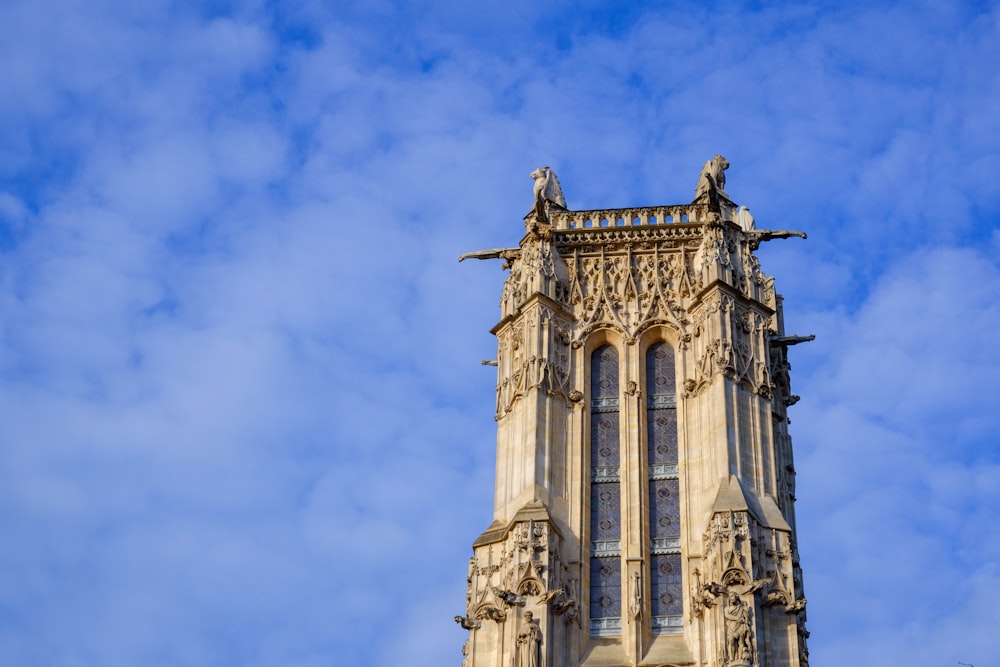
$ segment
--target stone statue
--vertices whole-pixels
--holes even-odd
[[[707,193],[711,195],[713,193],[724,192],[726,179],[724,171],[730,167],[729,163],[723,156],[716,154],[712,159],[706,162],[699,177],[696,189],[696,199]]]
[[[536,206],[541,207],[545,201],[551,202],[562,208],[566,209],[566,203],[557,177],[550,167],[544,166],[534,170],[530,175],[534,182],[534,195]]]
[[[728,665],[733,667],[753,664],[753,633],[749,609],[746,603],[742,601],[737,593],[730,591],[728,602],[724,613],[725,617]]]
[[[539,649],[542,637],[540,628],[533,622],[533,612],[527,611],[524,615],[525,626],[518,635],[517,639],[518,655],[517,667],[539,667]]]

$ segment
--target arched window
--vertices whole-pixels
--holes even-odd
[[[681,579],[680,522],[675,374],[674,351],[668,343],[660,342],[650,346],[646,354],[646,387],[647,461],[649,473],[649,516],[651,606],[652,628],[654,633],[682,632],[682,615],[683,611]]]
[[[590,532],[591,548],[590,571],[590,633],[594,636],[613,636],[621,634],[621,496],[620,487],[619,360],[617,351],[611,345],[604,345],[593,352],[591,359],[590,444],[591,457]]]

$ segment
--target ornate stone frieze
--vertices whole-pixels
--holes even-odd
[[[575,249],[587,253],[595,252],[602,247],[610,251],[621,251],[629,248],[648,250],[655,246],[670,250],[683,248],[692,253],[698,249],[702,240],[701,225],[675,224],[663,226],[585,229],[553,233],[553,242],[563,255],[571,254]]]
[[[559,609],[559,615],[567,614],[577,603],[577,596],[571,585],[564,583],[564,574],[559,555],[561,540],[546,521],[527,520],[514,523],[501,540],[477,546],[469,567],[466,621],[471,628],[476,621],[487,620],[498,622],[507,621],[511,608],[528,606],[530,602],[543,605],[553,602]]]
[[[725,511],[714,514],[703,535],[703,556],[694,574],[689,592],[692,618],[711,620],[724,628],[727,641],[719,659],[725,667],[754,667],[761,661],[755,632],[768,623],[779,623],[773,619],[794,615],[796,627],[803,628],[806,602],[801,593],[801,581],[798,575],[796,547],[786,530],[779,530],[761,525],[750,511]],[[808,663],[803,637],[799,638],[800,666]],[[773,610],[779,616],[758,621],[757,616],[766,615],[767,610]]]
[[[654,242],[647,247],[626,247],[623,253],[612,253],[603,247],[592,253],[585,248],[575,248],[565,258],[568,275],[568,301],[577,317],[577,340],[581,340],[598,327],[610,327],[618,331],[628,340],[634,340],[645,328],[654,324],[664,324],[678,331],[684,331],[688,321],[686,304],[693,291],[691,271],[691,254],[683,249],[672,249]]]
[[[769,316],[727,294],[720,292],[706,300],[698,312],[692,332],[694,360],[691,376],[684,381],[685,395],[689,397],[698,395],[718,376],[723,376],[766,398],[770,398],[772,389],[771,374],[772,366],[767,353],[766,340],[770,335]]]
[[[735,224],[711,223],[702,227],[704,232],[694,257],[695,281],[698,290],[706,288],[713,281],[720,281],[732,287],[740,294],[773,310],[775,297],[772,279],[762,273],[758,258],[753,254],[758,232],[747,232]]]
[[[510,263],[510,274],[506,280],[501,295],[501,313],[505,317],[515,314],[528,298],[537,293],[542,294],[558,302],[566,302],[568,293],[566,285],[558,276],[557,257],[553,252],[550,241],[540,238],[528,241],[521,248],[520,256]]]
[[[527,315],[498,332],[499,344],[497,360],[498,369],[496,418],[500,419],[511,411],[514,402],[533,388],[569,401],[570,353],[569,322],[554,309],[538,302]]]

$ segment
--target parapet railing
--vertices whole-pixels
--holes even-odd
[[[685,205],[674,205],[628,208],[574,211],[568,210],[549,210],[549,216],[555,229],[562,230],[640,226],[648,226],[685,223],[703,223],[708,221],[708,204],[687,204]],[[723,218],[727,219],[727,212],[723,206]]]

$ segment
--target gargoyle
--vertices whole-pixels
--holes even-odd
[[[800,598],[788,604],[785,608],[786,613],[792,614],[797,613],[803,611],[806,607],[806,598]]]
[[[713,582],[703,585],[703,590],[717,597],[722,596],[728,594],[729,590],[726,586]]]
[[[759,247],[761,243],[775,239],[783,239],[793,237],[798,237],[806,240],[808,235],[804,232],[788,230],[751,230],[745,232],[749,240],[751,250],[755,250]]]
[[[505,591],[494,587],[494,594],[505,603],[510,606],[524,606],[525,602],[524,598],[511,591]]]
[[[477,259],[482,260],[499,258],[509,262],[520,257],[520,248],[494,248],[489,249],[465,253],[459,257],[459,262],[469,259]]]
[[[563,600],[554,602],[551,607],[555,616],[564,616],[567,624],[574,621],[577,627],[582,627],[577,600],[570,598],[564,598]]]
[[[809,342],[815,340],[815,335],[802,336],[794,335],[790,335],[788,336],[779,336],[771,337],[769,340],[770,345],[777,346],[790,346],[805,342]]]
[[[481,622],[477,620],[469,619],[468,617],[458,616],[456,615],[454,618],[455,622],[460,624],[462,628],[469,630],[475,629],[479,629],[481,626]]]
[[[562,588],[558,588],[548,592],[541,596],[537,604],[540,605],[544,605],[548,604],[558,597],[562,596],[566,591]]]

